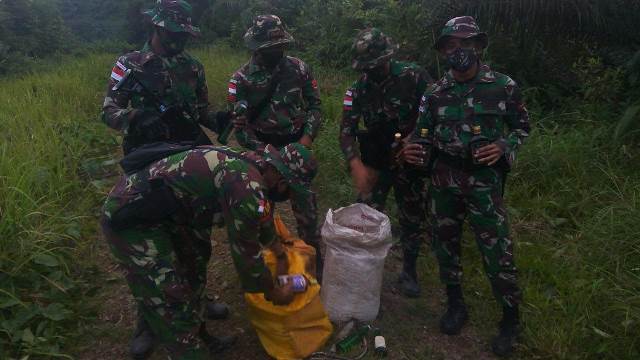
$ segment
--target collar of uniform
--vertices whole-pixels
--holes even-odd
[[[153,52],[153,50],[151,47],[150,41],[147,41],[140,52],[143,54],[142,62],[141,60],[141,65],[145,65],[148,62],[155,57],[157,57],[161,59],[170,59],[170,58],[164,57]],[[179,60],[186,59],[187,57],[186,53],[187,52],[183,51],[182,52],[178,54],[171,58],[171,59]]]

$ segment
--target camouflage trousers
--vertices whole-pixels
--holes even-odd
[[[365,195],[359,194],[357,201],[366,204],[379,211],[384,212],[386,202],[389,192],[393,188],[398,211],[398,218],[401,229],[401,242],[405,260],[415,261],[419,254],[420,248],[425,239],[425,234],[427,234],[426,209],[426,185],[423,177],[410,171],[402,170],[397,171],[389,170],[379,170],[377,181],[370,194]]]
[[[299,197],[290,201],[293,214],[296,220],[298,235],[307,243],[317,249],[320,243],[320,228],[318,225],[318,207],[315,193],[309,193],[304,196]]]
[[[433,225],[432,246],[439,263],[441,282],[450,285],[460,284],[462,280],[461,249],[461,239],[464,220],[467,217],[483,259],[484,270],[490,281],[495,296],[503,306],[512,306],[521,302],[521,292],[517,283],[517,271],[514,261],[512,241],[510,237],[507,214],[502,195],[503,176],[499,170],[489,167],[468,171],[453,167],[441,161],[436,161],[432,174],[432,181],[430,189],[432,221]]]
[[[184,244],[184,234],[179,234],[174,223],[159,224],[143,228],[139,227],[116,231],[110,227],[108,220],[102,219],[103,231],[113,254],[125,273],[127,283],[138,306],[138,312],[145,320],[157,338],[167,350],[171,359],[190,360],[209,359],[209,352],[199,333],[201,327],[204,323],[206,268],[211,252],[211,246],[209,240],[210,230],[190,231],[192,247],[190,249],[176,248],[176,244]],[[183,266],[178,258],[186,253],[193,258],[188,267]]]

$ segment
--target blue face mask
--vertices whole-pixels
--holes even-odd
[[[475,49],[471,48],[456,48],[453,52],[447,55],[447,61],[453,70],[460,72],[465,72],[469,70],[474,64],[478,62],[478,56]]]

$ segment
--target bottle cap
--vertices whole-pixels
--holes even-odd
[[[479,125],[474,125],[473,128],[473,133],[477,135],[481,133],[481,126]]]
[[[427,137],[429,132],[429,129],[425,128],[422,128],[420,132],[420,136],[423,137]]]
[[[400,141],[402,137],[402,134],[398,132],[399,133],[395,133],[394,137],[396,141]]]

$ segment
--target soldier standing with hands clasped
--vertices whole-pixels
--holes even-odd
[[[504,311],[499,327],[499,334],[492,340],[492,348],[495,355],[504,356],[510,354],[520,332],[520,315],[521,291],[517,282],[517,274],[503,193],[504,182],[515,158],[516,152],[529,133],[529,119],[519,88],[513,80],[505,75],[494,71],[481,62],[481,54],[488,44],[488,36],[481,31],[472,16],[462,16],[448,21],[434,46],[450,65],[450,70],[426,92],[422,100],[421,113],[415,136],[426,128],[431,135],[432,149],[421,149],[419,145],[408,145],[402,156],[408,163],[417,164],[422,161],[422,150],[432,150],[435,161],[431,168],[431,183],[430,188],[433,231],[433,248],[439,263],[441,281],[445,284],[448,300],[446,312],[441,319],[440,326],[442,332],[451,335],[458,334],[469,318],[462,294],[461,238],[464,219],[468,218],[482,256],[485,271],[490,281],[495,296]]]

